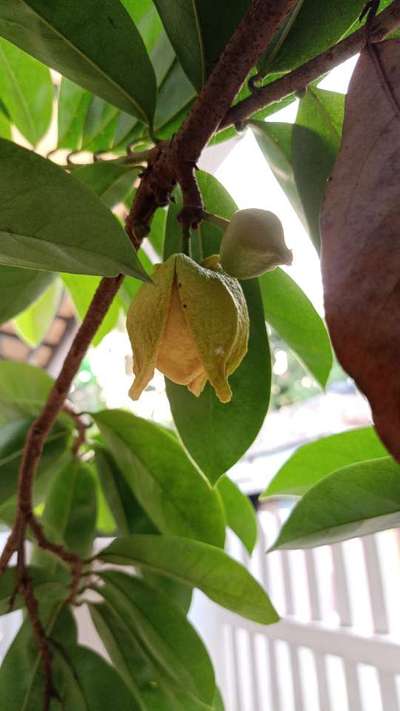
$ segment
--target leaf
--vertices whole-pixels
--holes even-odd
[[[104,447],[95,446],[95,461],[100,480],[105,497],[111,512],[117,525],[118,534],[122,535],[126,535],[130,533],[157,533],[158,531],[141,506],[134,495],[128,483],[119,469],[115,460],[111,454]]]
[[[52,115],[53,89],[49,70],[27,54],[5,40],[0,38],[0,96],[6,107],[13,123],[32,145],[36,145],[46,132],[48,130]]]
[[[69,292],[77,313],[79,320],[82,321],[87,311],[96,290],[100,283],[100,279],[96,277],[79,275],[63,274],[62,279]],[[118,296],[114,299],[91,343],[95,348],[108,333],[116,327],[119,319],[121,305]]]
[[[43,294],[53,281],[56,276],[50,272],[44,272],[32,270],[0,266],[0,323],[4,323],[26,309],[30,304]]]
[[[210,707],[182,692],[144,653],[143,649],[135,639],[126,624],[126,620],[119,617],[108,604],[89,605],[90,613],[99,635],[115,667],[119,672],[132,693],[139,701],[141,711],[196,711],[211,711]]]
[[[326,385],[332,366],[333,359],[329,336],[323,320],[305,294],[291,277],[281,269],[278,268],[263,275],[259,280],[264,307],[265,319],[276,330],[322,387]]]
[[[387,453],[371,426],[351,430],[319,439],[298,449],[280,469],[260,497],[262,500],[271,496],[301,496],[317,483],[336,470],[358,462],[385,457]]]
[[[85,119],[91,98],[91,94],[65,77],[62,77],[59,90],[57,119],[58,121],[58,147],[73,150],[79,150],[82,146],[83,131]]]
[[[17,333],[30,347],[37,347],[43,340],[51,326],[60,304],[63,290],[61,279],[54,279],[45,292],[41,294],[39,298],[14,320],[14,325]]]
[[[39,601],[48,601],[64,600],[66,596],[68,584],[68,574],[63,577],[62,575],[52,576],[46,571],[30,566],[27,571],[33,585],[35,596]],[[17,577],[17,567],[8,567],[1,576],[0,581],[0,616],[10,612],[10,599],[15,592]],[[25,602],[22,596],[18,593],[15,597],[12,609],[15,610],[25,607]]]
[[[121,4],[104,0],[91,0],[76,2],[66,10],[63,0],[55,0],[49,4],[46,0],[15,0],[11,3],[4,3],[0,9],[0,34],[4,37],[73,81],[121,109],[146,121],[151,121],[154,109],[156,87],[153,69],[138,31]]]
[[[118,572],[105,572],[100,575],[105,584],[101,589],[100,594],[126,624],[131,633],[139,642],[146,654],[156,661],[172,679],[188,692],[198,697],[205,703],[211,703],[215,690],[215,681],[213,669],[209,657],[201,640],[182,612],[171,603],[166,595],[153,589],[140,579]]]
[[[63,544],[66,549],[84,558],[90,554],[96,531],[96,500],[95,481],[91,467],[77,459],[68,463],[55,477],[48,494],[41,520],[45,533],[53,542]],[[55,569],[58,560],[39,550],[34,561],[39,565],[46,565],[47,569]]]
[[[191,605],[193,592],[191,587],[185,584],[178,583],[177,581],[146,571],[142,571],[142,576],[146,583],[147,583],[157,590],[162,592],[177,606],[187,615]]]
[[[122,228],[114,217],[101,203],[91,190],[63,171],[60,167],[21,147],[0,138],[0,156],[2,168],[0,175],[0,196],[2,207],[0,218],[0,263],[9,266],[112,276],[122,272],[142,279],[146,278],[134,250]]]
[[[4,503],[11,497],[16,495],[19,469],[26,438],[33,421],[34,420],[30,418],[10,422],[0,427],[0,504]],[[48,479],[63,458],[70,441],[70,431],[64,427],[61,423],[57,423],[50,433],[46,441],[35,481],[35,497],[47,487]]]
[[[211,599],[224,607],[261,624],[270,624],[277,621],[278,617],[265,592],[245,568],[225,554],[223,550],[198,541],[171,536],[134,535],[117,539],[109,546],[98,554],[98,558],[107,563],[122,565],[134,565],[172,578],[200,589]]]
[[[328,3],[321,4],[320,0],[304,0],[303,5],[284,44],[272,65],[271,70],[285,72],[303,64],[308,60],[335,45],[358,18],[365,4],[365,0],[332,0]]]
[[[271,369],[269,348],[259,287],[256,279],[241,283],[250,314],[250,336],[248,352],[238,369],[230,378],[233,395],[232,402],[221,404],[208,384],[199,398],[194,397],[185,387],[166,381],[167,393],[175,423],[183,442],[192,456],[209,479],[213,483],[238,460],[252,444],[263,423],[269,405]],[[216,179],[205,173],[199,173],[198,178],[207,211],[229,219],[236,207],[229,195]],[[193,236],[191,250],[198,250],[195,259],[218,253],[222,232],[213,225],[203,222]],[[177,193],[177,203],[169,208],[166,230],[164,257],[176,251],[181,251],[181,229],[175,219],[181,204]]]
[[[6,108],[0,98],[0,136],[7,139],[11,139],[11,133],[10,118],[8,112]]]
[[[249,554],[251,554],[257,541],[257,518],[253,507],[247,496],[242,493],[238,487],[228,476],[225,475],[219,479],[216,487],[221,496],[227,520],[227,524],[236,534],[244,544]]]
[[[219,545],[223,545],[225,524],[222,508],[218,497],[196,465],[191,461],[175,438],[160,426],[121,410],[109,410],[94,414],[93,417],[127,482],[143,508],[158,528],[164,533],[172,533],[202,540]]]
[[[234,4],[220,3],[213,3],[209,0],[180,0],[172,4],[169,0],[154,0],[168,36],[175,50],[179,60],[185,72],[197,90],[200,90],[218,59],[219,55],[249,6],[248,0],[237,0]]]
[[[324,478],[305,494],[294,509],[282,528],[272,549],[308,548],[312,546],[330,544],[350,538],[367,535],[383,530],[397,527],[400,522],[400,467],[390,457],[366,461],[343,468]]]
[[[396,458],[400,458],[399,435],[400,424],[398,359],[400,354],[398,323],[400,312],[399,272],[400,264],[396,243],[399,226],[398,204],[400,196],[397,163],[400,155],[399,116],[383,87],[382,80],[369,53],[361,52],[348,92],[342,145],[327,192],[321,219],[323,250],[322,261],[326,316],[334,348],[342,365],[369,399],[378,433],[388,449]],[[400,59],[400,47],[395,39],[381,44],[377,50],[389,83],[398,99],[400,95],[399,81],[394,67]]]
[[[304,0],[297,0],[297,3],[276,32],[265,53],[258,62],[257,65],[258,70],[261,76],[265,76],[268,72],[275,58],[279,52],[295,22],[302,7]]]
[[[107,207],[112,208],[125,199],[131,190],[138,173],[138,169],[130,166],[120,165],[106,161],[99,161],[92,164],[78,167],[74,169],[73,175],[92,189],[102,200]]]
[[[292,149],[293,168],[297,187],[309,227],[309,232],[315,246],[319,249],[320,241],[320,230],[319,226],[320,212],[327,182],[334,165],[340,145],[344,114],[344,96],[338,93],[321,90],[314,87],[309,87],[300,102],[296,123],[293,128]]]
[[[176,60],[172,65],[161,86],[158,95],[154,123],[156,132],[159,132],[163,128],[169,127],[170,123],[180,116],[182,111],[189,106],[195,96],[195,92],[192,85],[185,75],[180,64]]]
[[[52,378],[41,369],[28,364],[9,361],[0,361],[0,423],[21,419],[25,416],[36,415],[40,410],[47,397],[54,382]]]

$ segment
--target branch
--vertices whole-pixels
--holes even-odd
[[[312,81],[316,79],[340,63],[351,57],[363,48],[367,42],[367,28],[364,26],[345,39],[292,72],[256,91],[249,97],[229,109],[219,126],[218,131],[231,125],[240,124],[257,111],[276,101],[281,99],[290,94],[303,89]],[[380,42],[390,33],[400,26],[400,0],[393,0],[392,4],[372,21],[368,28],[368,42]]]
[[[217,129],[249,72],[272,39],[279,27],[296,5],[297,0],[253,0],[249,9],[226,46],[208,80],[195,102],[187,118],[179,131],[170,143],[159,144],[144,175],[126,224],[128,233],[133,240],[142,237],[149,229],[149,223],[157,207],[168,204],[171,193],[177,182],[182,188],[184,206],[179,219],[189,227],[196,227],[202,216],[202,200],[193,173],[202,150]]]

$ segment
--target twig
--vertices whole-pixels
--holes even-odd
[[[77,430],[77,435],[74,442],[72,449],[72,454],[77,455],[81,446],[85,443],[86,439],[86,430],[91,426],[87,424],[82,420],[81,414],[77,413],[73,407],[70,403],[64,403],[62,410],[72,418],[74,422],[75,426]]]
[[[231,125],[240,124],[256,112],[270,104],[306,87],[312,81],[316,79],[340,63],[351,57],[363,48],[366,43],[366,28],[362,27],[351,35],[334,46],[290,73],[260,89],[254,94],[229,109],[219,126],[219,131]],[[381,41],[390,33],[400,26],[400,0],[393,0],[392,4],[378,15],[371,23],[369,31],[370,41],[375,43]]]
[[[202,217],[203,208],[200,195],[194,175],[194,170],[202,150],[212,136],[228,110],[233,100],[254,64],[270,42],[276,31],[296,5],[297,0],[253,0],[249,9],[222,53],[208,80],[194,104],[182,127],[169,143],[159,144],[149,163],[126,223],[128,234],[134,239],[140,238],[149,231],[149,224],[157,207],[167,204],[173,189],[178,182],[181,186],[183,197],[183,209],[178,219],[189,227],[196,228]]]

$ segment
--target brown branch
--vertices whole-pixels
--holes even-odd
[[[312,81],[316,79],[340,63],[351,57],[362,49],[366,45],[367,39],[366,27],[364,26],[357,31],[328,50],[309,61],[297,69],[260,89],[249,97],[229,109],[219,126],[219,131],[231,125],[240,124],[256,112],[270,104],[281,99],[290,94],[303,89]],[[400,0],[393,0],[392,4],[372,21],[368,30],[369,42],[380,42],[389,34],[400,26]]]
[[[157,150],[149,161],[149,166],[143,178],[126,224],[128,233],[133,238],[143,236],[149,229],[149,223],[157,207],[167,204],[174,186],[179,183],[182,189],[184,206],[179,219],[189,227],[196,227],[202,216],[202,204],[201,197],[194,178],[194,170],[201,152],[221,122],[249,72],[272,39],[276,31],[296,5],[297,0],[254,0],[221,55],[207,82],[200,93],[183,125],[170,143],[157,145]]]

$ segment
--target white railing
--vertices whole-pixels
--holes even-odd
[[[216,664],[227,711],[400,711],[398,688],[400,677],[400,608],[399,604],[400,564],[397,532],[389,531],[373,536],[305,551],[265,552],[274,539],[283,516],[278,509],[259,512],[260,540],[251,559],[233,535],[228,540],[228,552],[243,563],[269,592],[283,620],[271,627],[263,627],[214,606],[198,594],[191,617],[203,634],[208,625],[207,643]]]

